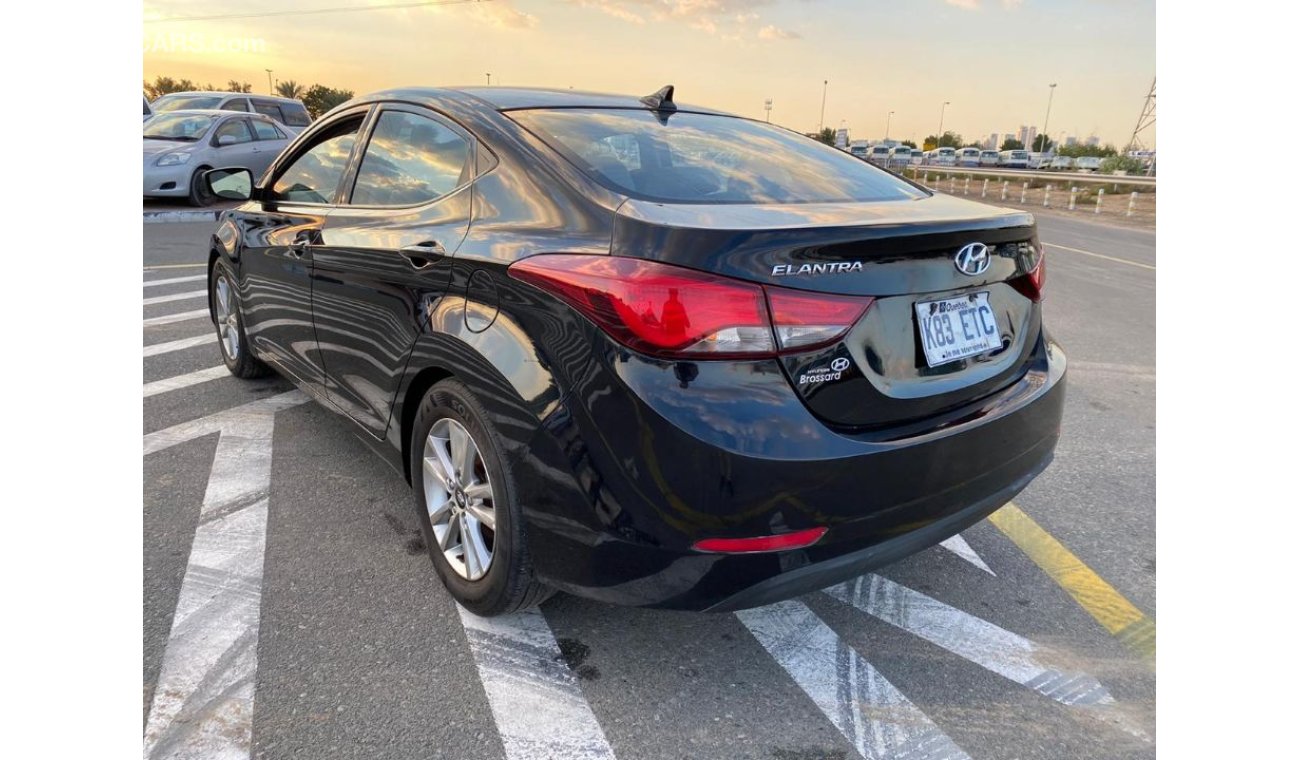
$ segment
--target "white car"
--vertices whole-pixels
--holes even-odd
[[[209,109],[262,114],[271,118],[295,136],[312,123],[311,115],[301,101],[287,98],[243,93],[198,91],[171,93],[158,98],[150,104],[155,114],[179,110]]]

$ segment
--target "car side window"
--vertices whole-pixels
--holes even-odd
[[[252,142],[254,138],[245,118],[232,118],[225,121],[217,130],[213,139],[215,144],[220,145],[224,142],[226,145]],[[228,139],[222,140],[231,137],[235,138],[233,142]]]
[[[345,121],[316,137],[313,143],[306,151],[295,158],[274,182],[270,194],[272,200],[324,204],[330,203],[347,166],[363,117],[359,115]]]
[[[244,98],[233,98],[221,106],[221,110],[248,112],[247,100]]]
[[[350,202],[354,205],[383,206],[408,206],[430,202],[449,193],[468,179],[470,144],[467,138],[432,118],[403,111],[387,110],[382,112],[375,125],[357,174]]]
[[[259,140],[275,140],[286,139],[287,136],[272,123],[265,121],[254,119],[252,123],[256,138]]]
[[[256,112],[272,118],[281,123],[284,123],[284,117],[277,103],[268,101],[258,100],[254,99],[253,106]]]
[[[311,122],[311,118],[305,107],[295,102],[287,102],[280,105],[285,120],[281,123],[291,126],[308,126]]]

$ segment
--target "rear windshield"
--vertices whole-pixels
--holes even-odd
[[[782,128],[734,117],[681,112],[667,116],[665,123],[647,109],[540,109],[509,112],[509,116],[530,130],[597,181],[633,197],[675,203],[748,203],[759,204],[897,200],[924,197],[925,193],[889,173],[853,158],[850,154]]]
[[[153,104],[154,111],[159,112],[187,109],[216,109],[223,96],[189,95],[168,95],[158,99]]]

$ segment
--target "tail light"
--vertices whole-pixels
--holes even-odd
[[[692,548],[701,552],[734,554],[785,551],[808,547],[820,540],[827,531],[827,527],[819,527],[789,533],[763,536],[739,538],[714,538],[704,539],[693,544]]]
[[[637,351],[666,358],[720,359],[772,356],[781,351],[804,350],[831,343],[844,335],[871,305],[872,298],[829,296],[754,284],[653,261],[602,255],[546,254],[523,259],[509,267],[509,275],[562,298],[622,344]]]
[[[1032,269],[1028,272],[1009,281],[1012,286],[1023,295],[1035,302],[1041,302],[1045,280],[1045,251],[1042,243],[1037,243],[1037,256]]]

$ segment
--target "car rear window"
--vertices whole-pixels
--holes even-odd
[[[891,174],[852,157],[845,152],[787,130],[764,123],[733,117],[683,112],[660,116],[651,111],[638,109],[537,109],[513,111],[506,114],[534,133],[597,181],[636,198],[677,203],[751,203],[755,204],[897,200],[923,197],[926,193]]]

